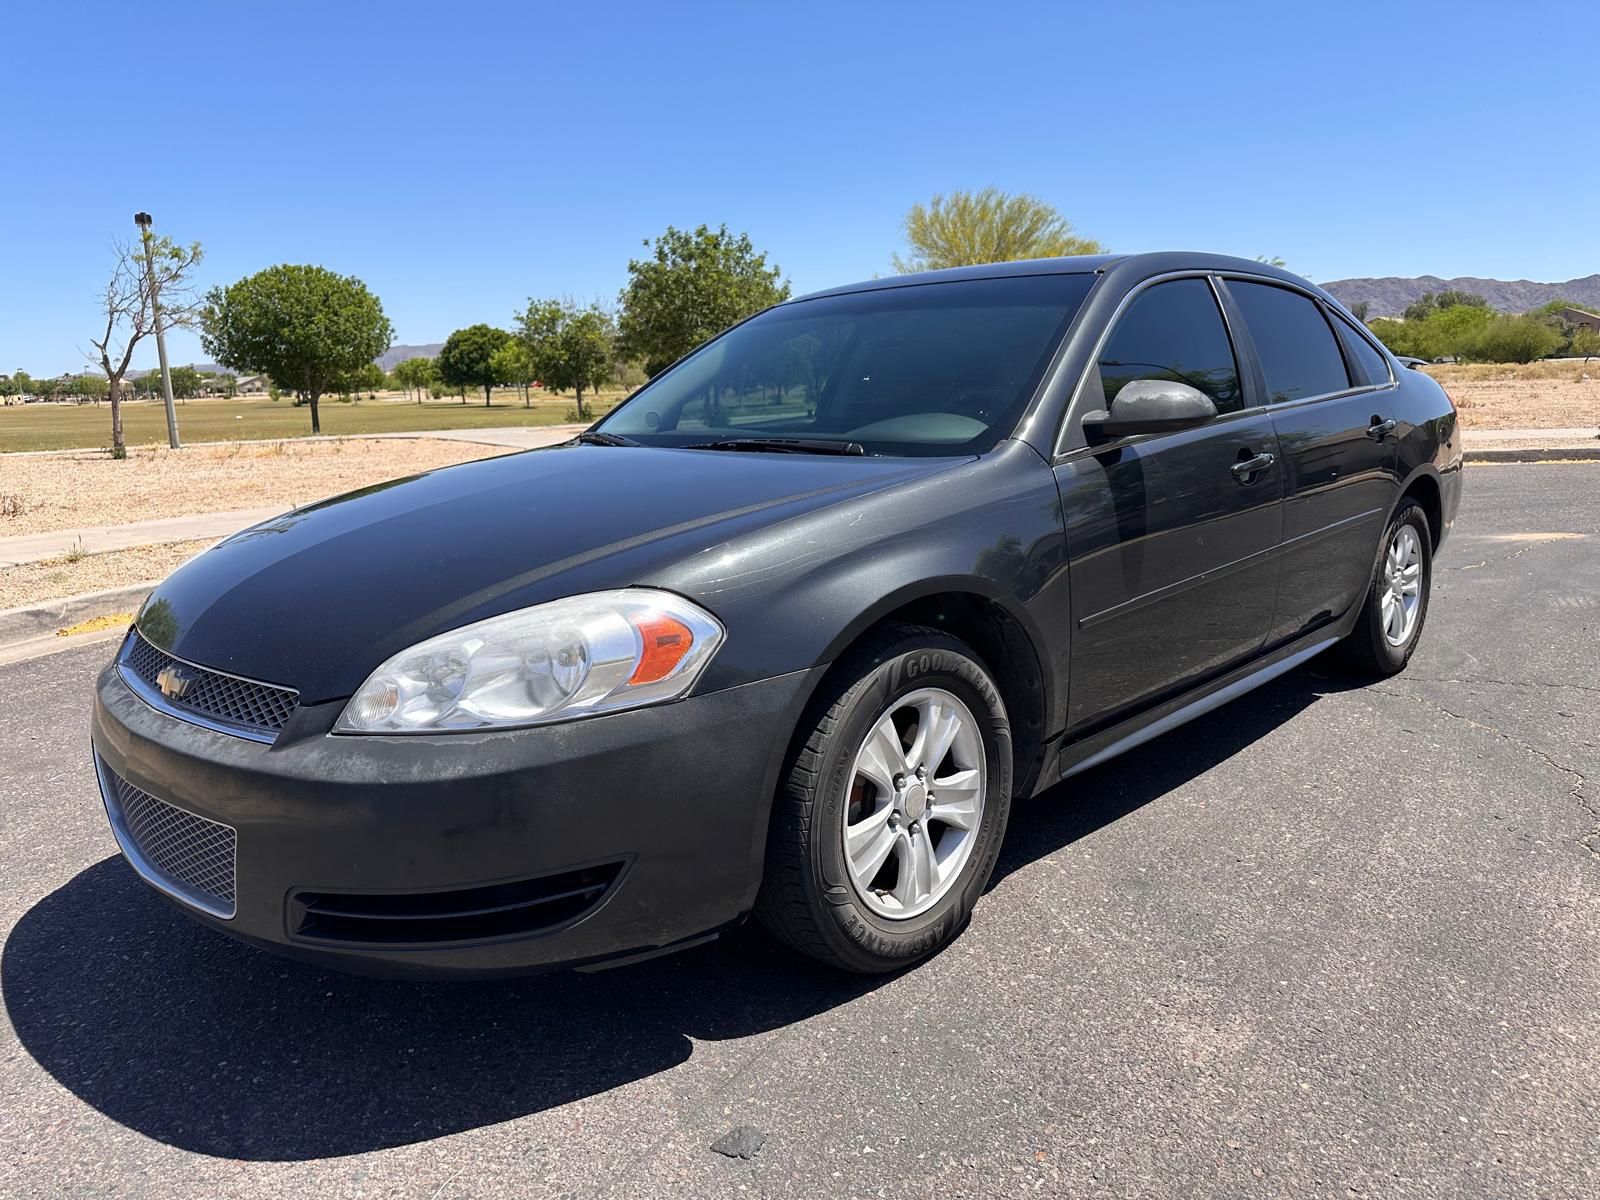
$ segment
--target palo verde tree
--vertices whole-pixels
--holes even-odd
[[[277,387],[293,391],[310,407],[312,433],[320,433],[318,401],[344,374],[363,368],[389,348],[394,331],[378,300],[357,277],[340,275],[319,266],[285,264],[267,269],[227,287],[210,291],[201,319],[202,345],[219,363],[237,371],[269,375]]]
[[[620,297],[619,352],[628,360],[644,362],[647,373],[653,376],[703,342],[754,313],[789,298],[790,287],[777,266],[768,267],[766,254],[756,252],[748,234],[732,235],[724,225],[713,231],[703,224],[690,233],[670,227],[653,243],[643,242],[653,253],[628,265],[630,280]]]
[[[157,308],[162,332],[190,324],[196,319],[199,305],[194,293],[193,271],[204,256],[199,242],[183,247],[171,239],[146,232],[138,247],[123,242],[114,246],[115,264],[100,299],[98,336],[89,338],[94,352],[90,357],[106,376],[112,423],[112,457],[126,459],[121,407],[122,384],[138,342],[157,333]]]
[[[578,420],[585,420],[584,390],[597,390],[610,375],[617,335],[611,316],[595,304],[582,309],[569,299],[530,300],[526,309],[518,315],[518,339],[526,349],[534,376],[552,393],[574,389]]]
[[[457,388],[480,387],[484,390],[486,408],[491,404],[493,386],[507,382],[497,371],[493,361],[495,353],[509,342],[511,335],[504,330],[480,323],[451,333],[434,362],[443,383]]]
[[[928,205],[913,204],[902,222],[909,253],[893,255],[894,270],[904,273],[1005,261],[1099,253],[1106,249],[1100,242],[1074,235],[1072,225],[1052,206],[1028,194],[1010,194],[989,186],[976,192],[960,191],[934,196]]]

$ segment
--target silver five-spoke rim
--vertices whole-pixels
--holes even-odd
[[[981,735],[971,711],[949,691],[928,687],[898,698],[871,728],[855,757],[844,814],[844,841],[847,867],[857,894],[872,912],[887,919],[907,919],[929,910],[952,888],[971,854],[982,819],[985,798],[986,766]]]
[[[1387,548],[1380,585],[1380,616],[1385,636],[1390,645],[1397,647],[1404,645],[1414,632],[1421,603],[1422,569],[1420,542],[1415,528],[1407,523],[1398,529]]]

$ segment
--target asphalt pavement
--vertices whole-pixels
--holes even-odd
[[[88,765],[85,707],[104,644],[0,668],[0,1197],[192,1197],[996,1196],[1595,1197],[1600,1191],[1600,464],[1470,467],[1459,525],[1440,558],[1424,642],[1407,673],[1381,684],[1356,688],[1311,666],[1017,809],[995,881],[965,936],[935,960],[888,982],[845,978],[812,967],[748,933],[665,960],[617,970],[480,985],[411,985],[338,976],[264,955],[194,925],[135,881],[107,832]]]

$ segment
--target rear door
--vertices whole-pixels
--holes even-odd
[[[1081,729],[1115,720],[1247,658],[1264,643],[1274,613],[1282,474],[1276,467],[1277,441],[1271,419],[1262,408],[1248,408],[1239,363],[1211,282],[1201,275],[1153,282],[1124,302],[1074,400],[1055,468],[1066,530],[1071,600],[1069,727]],[[1084,445],[1080,423],[1084,413],[1106,408],[1121,387],[1140,378],[1186,382],[1210,396],[1219,414],[1203,426],[1172,433],[1136,435],[1098,446]]]
[[[1346,323],[1311,294],[1274,282],[1228,277],[1225,292],[1250,354],[1281,448],[1284,503],[1279,599],[1268,642],[1280,642],[1340,616],[1369,584],[1380,535],[1396,497],[1396,445],[1392,407],[1393,382],[1386,359],[1351,327],[1334,332]]]

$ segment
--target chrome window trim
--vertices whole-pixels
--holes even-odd
[[[152,799],[197,820],[231,830],[234,834],[233,861],[235,901],[229,908],[208,899],[197,890],[183,887],[180,881],[170,878],[147,859],[139,849],[123,818],[120,797],[113,802],[112,796],[115,790],[106,777],[109,770],[99,754],[94,753],[94,768],[104,808],[114,836],[123,854],[134,870],[146,883],[172,898],[221,920],[233,920],[237,912],[237,829],[203,816],[149,793]]]
[[[118,676],[135,695],[155,710],[189,724],[218,733],[268,745],[273,744],[281,732],[270,733],[257,728],[227,722],[174,705],[157,689],[152,687],[127,665],[127,658],[133,637],[144,638],[136,626],[131,628],[118,653],[116,663]],[[176,661],[199,670],[256,686],[294,694],[298,705],[298,690],[221,670],[184,659],[144,639],[152,647]]]

